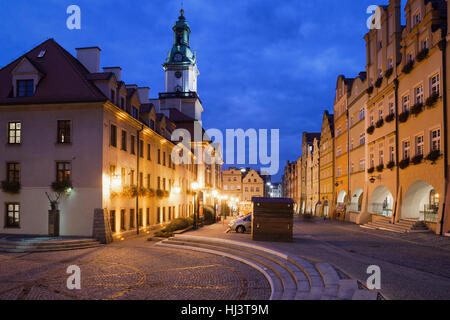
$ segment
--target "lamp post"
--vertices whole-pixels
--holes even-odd
[[[218,191],[216,190],[215,189],[212,193],[214,204],[214,223],[218,222],[217,221],[217,207],[216,200],[218,196]]]
[[[198,209],[197,200],[197,193],[199,189],[199,185],[196,181],[191,184],[191,188],[194,192],[194,223],[193,227],[194,229],[198,229],[198,220],[197,213]]]

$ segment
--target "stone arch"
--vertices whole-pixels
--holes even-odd
[[[419,180],[412,184],[408,189],[403,199],[402,203],[401,218],[404,219],[415,219],[422,221],[436,222],[440,203],[440,195],[438,194],[433,186],[424,181]]]
[[[338,204],[340,203],[344,203],[346,202],[347,194],[343,189],[339,194],[337,198],[337,202]]]
[[[369,206],[368,211],[373,214],[384,215],[382,216],[392,217],[394,203],[394,199],[389,189],[384,186],[378,186],[372,193],[369,200]]]
[[[363,189],[359,188],[357,188],[353,193],[351,200],[350,207],[351,207],[350,210],[356,212],[361,212],[364,194]]]

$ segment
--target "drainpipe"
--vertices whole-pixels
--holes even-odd
[[[140,187],[140,155],[141,151],[140,144],[140,135],[142,131],[143,133],[144,127],[145,126],[141,126],[141,129],[137,130],[137,155],[136,153],[137,159],[137,180],[136,187],[137,185],[136,200],[136,207],[135,211],[136,223],[137,235],[139,235],[139,195]]]
[[[396,198],[393,217],[393,222],[395,225],[397,218],[397,213],[398,215],[397,209],[397,205],[399,200],[398,197],[399,197],[400,181],[399,176],[400,178],[399,157],[399,117],[398,119],[399,112],[398,93],[399,85],[398,74],[397,76],[394,80],[395,100],[395,133],[396,131],[395,140],[395,147],[396,169]]]
[[[442,217],[440,223],[440,235],[442,236],[444,233],[445,211],[446,207],[445,198],[446,200],[448,189],[448,158],[448,142],[446,141],[448,136],[447,122],[447,72],[446,49],[447,44],[446,37],[446,32],[447,26],[443,26],[441,30],[442,34],[442,39],[439,43],[439,49],[441,50],[442,54],[443,76],[442,74],[443,98],[443,119],[444,143],[444,175],[445,179],[444,192],[444,200],[443,204]]]

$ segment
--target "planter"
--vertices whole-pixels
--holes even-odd
[[[372,87],[371,85],[367,90],[367,92],[369,95],[373,93],[374,89],[373,85]]]
[[[51,187],[54,192],[61,193],[65,192],[69,189],[73,189],[72,184],[70,180],[66,180],[64,181],[57,181],[52,183]]]
[[[407,159],[402,160],[399,164],[399,167],[403,170],[407,168],[407,166],[408,168],[410,164],[410,160],[409,158]]]
[[[384,164],[382,164],[377,167],[377,172],[381,173],[384,169]]]
[[[411,109],[411,114],[412,114],[416,116],[418,116],[423,110],[423,105],[424,107],[423,103],[416,103]]]
[[[412,70],[414,67],[414,61],[412,61],[408,63],[403,67],[402,72],[406,74],[409,74]]]
[[[371,126],[367,129],[367,133],[370,135],[372,135],[373,134],[375,130],[375,126],[371,125],[373,126]]]
[[[393,68],[392,67],[386,71],[385,74],[385,78],[388,79],[392,76],[393,72]]]
[[[135,185],[131,186],[125,186],[121,194],[123,197],[132,198],[136,198],[134,197],[138,196],[138,190],[137,186],[133,186]]]
[[[2,181],[1,183],[1,187],[4,192],[6,193],[17,194],[20,192],[21,186],[20,182],[15,181],[9,182],[11,181]]]
[[[375,83],[375,87],[377,88],[380,88],[382,84],[383,79],[381,76],[380,79],[379,77]]]
[[[404,112],[399,115],[399,121],[402,123],[406,122],[408,120],[409,116],[409,112],[407,111]]]
[[[429,50],[430,49],[426,48],[422,50],[417,54],[416,58],[418,62],[420,62],[424,60],[428,56]]]
[[[391,170],[395,167],[395,163],[396,162],[392,161],[387,164],[387,168]]]
[[[368,174],[371,174],[375,172],[375,168],[370,168],[367,170]]]
[[[432,95],[426,100],[426,105],[428,108],[432,108],[439,99],[439,94],[436,93]]]
[[[424,155],[417,155],[419,156],[415,156],[412,160],[412,163],[415,165],[417,165],[421,163],[424,157],[422,156]]]
[[[381,120],[377,121],[376,126],[376,128],[380,128],[383,127],[384,123],[384,120],[383,119],[379,119]]]
[[[428,161],[432,161],[433,163],[433,164],[441,157],[441,153],[440,150],[436,150],[431,152],[429,152],[431,153],[427,155],[426,160]]]
[[[159,198],[163,198],[164,196],[164,191],[160,189],[159,188],[156,192],[156,196]]]
[[[395,114],[388,114],[390,115],[386,116],[385,121],[388,123],[390,123],[395,120]]]

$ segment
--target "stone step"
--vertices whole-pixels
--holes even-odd
[[[3,252],[19,253],[34,252],[41,252],[58,251],[73,250],[84,249],[98,247],[101,245],[98,241],[92,239],[88,241],[82,241],[78,242],[70,241],[67,242],[63,241],[60,243],[55,242],[51,244],[46,243],[42,242],[36,242],[31,245],[13,241],[5,242],[0,243],[0,251]]]

